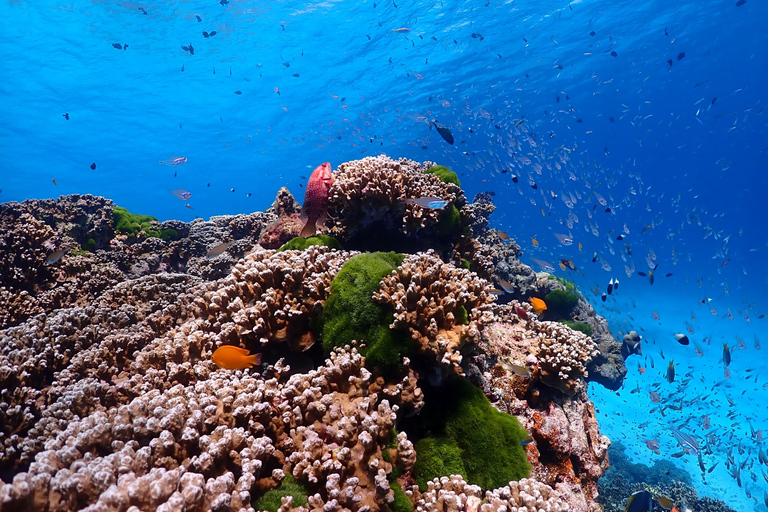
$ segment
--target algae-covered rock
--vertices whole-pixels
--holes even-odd
[[[568,326],[570,328],[583,333],[589,336],[593,333],[592,328],[589,324],[582,322],[573,321],[565,319],[559,319],[558,322]]]
[[[366,366],[371,367],[379,366],[384,369],[396,369],[399,365],[402,357],[412,343],[407,333],[391,330],[389,326],[394,320],[393,314],[372,300],[373,293],[379,290],[381,280],[402,264],[405,256],[393,252],[387,253],[376,252],[357,255],[346,262],[331,283],[331,294],[324,304],[322,319],[323,324],[322,333],[324,350],[329,353],[337,346],[355,345],[366,358]]]
[[[457,173],[452,171],[445,166],[438,165],[430,168],[425,171],[430,174],[434,174],[440,178],[444,183],[451,183],[461,187],[458,177]]]
[[[461,474],[469,482],[480,486],[484,489],[494,489],[505,485],[510,481],[529,477],[531,469],[526,452],[520,443],[528,434],[515,417],[496,410],[482,391],[465,379],[456,379],[426,394],[426,404],[420,414],[430,435],[422,439],[416,444],[417,460],[413,470],[414,477],[420,486],[435,477]]]
[[[325,246],[334,249],[341,250],[342,248],[341,244],[333,237],[325,235],[317,235],[315,236],[305,238],[301,237],[295,237],[280,247],[277,251],[278,252],[289,250],[304,250],[311,246]]]
[[[281,505],[283,497],[293,496],[293,507],[304,506],[307,504],[307,497],[308,491],[303,485],[296,481],[292,475],[287,474],[281,483],[277,488],[269,490],[263,495],[254,501],[253,505],[256,510],[267,510],[271,512],[277,512]]]
[[[180,237],[178,231],[172,228],[161,228],[160,224],[156,218],[148,215],[134,214],[130,213],[126,208],[115,206],[113,209],[113,223],[115,232],[134,236],[143,231],[148,237],[157,238],[164,240],[178,240]]]

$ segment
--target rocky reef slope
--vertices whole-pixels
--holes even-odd
[[[334,173],[327,221],[321,237],[295,240],[301,225],[296,200],[283,188],[268,211],[181,223],[132,214],[101,197],[81,196],[0,205],[0,503],[0,511],[279,510],[464,510],[597,511],[597,480],[608,465],[608,439],[601,435],[585,388],[586,378],[617,388],[627,370],[606,325],[571,284],[531,270],[520,262],[520,247],[487,227],[493,207],[487,196],[466,201],[456,175],[443,167],[380,156],[344,163]],[[235,345],[261,355],[261,365],[245,370],[222,369],[212,363],[211,354],[221,345]],[[438,209],[424,208],[405,199],[440,196],[447,205]],[[537,315],[527,301],[533,296],[546,300],[550,308]]]

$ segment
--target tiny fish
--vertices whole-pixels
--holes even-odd
[[[670,383],[674,383],[675,375],[674,360],[671,360],[667,369],[667,371],[665,376],[666,380]]]
[[[531,374],[530,370],[525,366],[518,365],[510,362],[510,367],[513,372],[517,375],[524,378],[530,378]]]
[[[655,451],[659,450],[660,446],[658,440],[654,439],[646,439],[645,442],[647,446],[650,450]]]
[[[229,241],[220,244],[214,247],[207,251],[206,255],[208,259],[214,258],[220,255],[230,247],[234,243],[233,241]]]
[[[727,344],[728,343],[724,343],[723,348],[723,362],[725,366],[729,365],[731,361],[731,355],[730,350]]]
[[[511,294],[514,292],[514,288],[512,284],[505,280],[501,278],[497,278],[501,289],[505,292]]]
[[[532,436],[529,435],[520,441],[520,445],[522,446],[526,446],[534,441],[532,437]]]
[[[64,248],[56,251],[47,256],[45,263],[46,265],[50,265],[54,264],[60,260],[69,250],[68,248]]]
[[[571,236],[557,233],[553,233],[553,234],[561,244],[565,246],[569,246],[573,244],[573,240]]]
[[[191,193],[183,189],[175,189],[170,191],[173,195],[182,200],[187,200],[191,198]]]
[[[97,169],[96,168],[96,164],[95,162],[91,164],[90,167],[93,170]]]
[[[682,345],[689,345],[690,342],[688,336],[684,334],[675,334],[675,337],[678,342]]]
[[[412,29],[403,27],[401,28],[395,29],[391,32],[396,33],[407,33],[411,31],[411,30]]]
[[[221,368],[233,370],[251,368],[261,363],[261,354],[249,355],[249,350],[239,347],[231,345],[225,345],[220,347],[213,353],[211,357],[214,363]]]
[[[533,296],[530,300],[531,305],[532,305],[535,312],[540,315],[547,309],[547,305],[544,300]]]
[[[419,198],[409,198],[405,199],[406,203],[415,205],[419,206],[423,208],[432,209],[441,209],[445,207],[449,202],[439,197],[421,197]]]
[[[160,164],[171,166],[176,166],[184,164],[188,161],[187,157],[179,156],[181,157],[172,157],[165,159],[159,161]]]
[[[58,185],[58,184],[55,178],[52,178],[52,181],[54,185]]]
[[[509,240],[510,238],[510,236],[505,232],[497,229],[496,232],[501,239],[505,241]]]

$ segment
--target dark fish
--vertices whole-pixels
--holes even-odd
[[[519,179],[518,180],[518,176],[514,175],[511,175],[511,178],[514,183],[518,183]],[[763,315],[762,317],[759,316],[758,318],[763,318],[767,315]]]
[[[67,113],[63,114],[63,118],[64,116],[66,120],[69,120],[69,115],[70,114]]]
[[[725,366],[729,365],[731,361],[731,354],[728,346],[727,343],[724,343],[723,348],[723,362]]]
[[[91,164],[90,167],[93,170],[97,169],[96,168],[96,164],[95,162]]]
[[[610,54],[612,57],[616,57],[618,56],[617,52],[613,51],[611,51]]]
[[[194,49],[191,43],[189,46],[189,50],[188,50],[191,55],[194,55]]]
[[[746,2],[746,0],[739,0],[736,2],[736,6],[739,7],[745,4]],[[766,500],[766,506],[768,506],[768,500]]]
[[[675,334],[675,337],[678,342],[682,345],[689,345],[690,341],[688,337],[684,334]]]
[[[211,31],[209,35],[211,36],[209,37],[212,37],[216,35],[217,33],[217,31],[213,30],[215,31]]]
[[[119,50],[123,49],[122,45],[119,43],[113,43],[112,45],[115,49],[119,49]]]
[[[674,360],[671,360],[667,369],[667,371],[665,376],[666,380],[670,383],[674,383],[675,375]]]
[[[238,90],[233,92],[235,93],[234,94],[238,95],[242,95],[242,92]]]
[[[602,301],[606,303],[607,297],[606,293],[603,292],[601,296]]]
[[[202,31],[202,34],[204,38],[209,38],[210,36],[208,32],[206,31]]]
[[[654,283],[655,278],[654,277],[653,271],[649,271],[649,272],[648,276],[650,285],[653,285]]]
[[[439,134],[445,141],[451,145],[455,144],[454,143],[454,139],[450,129],[441,126],[436,123],[433,119],[432,124],[435,128]]]
[[[613,289],[613,279],[611,279],[608,285],[607,290],[607,294],[609,295],[612,293]]]
[[[682,60],[685,56],[686,54],[684,52],[680,52],[677,57],[678,62],[679,61]]]
[[[198,15],[196,15],[196,18],[198,22],[202,22],[202,18]]]

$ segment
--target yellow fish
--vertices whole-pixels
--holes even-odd
[[[221,368],[233,370],[250,368],[261,363],[261,354],[250,355],[248,350],[240,347],[229,345],[225,345],[218,348],[212,355],[212,359],[215,364]]]
[[[545,302],[541,299],[539,298],[533,297],[529,300],[532,305],[535,312],[540,315],[543,311],[547,310],[547,306]]]
[[[531,241],[534,247],[539,247],[539,242],[533,237],[531,237]]]

